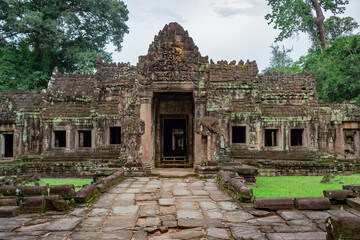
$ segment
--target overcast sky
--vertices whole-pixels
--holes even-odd
[[[199,48],[200,53],[204,56],[208,56],[215,61],[222,60],[256,60],[258,64],[260,71],[268,66],[271,55],[271,51],[270,46],[279,32],[274,30],[272,25],[268,25],[264,17],[271,9],[267,5],[267,1],[263,0],[147,0],[124,0],[129,10],[129,20],[127,24],[129,27],[129,34],[125,35],[122,51],[113,53],[113,60],[116,62],[129,62],[133,65],[136,65],[138,61],[138,56],[147,54],[148,48],[155,36],[167,24],[171,22],[178,22],[189,34]],[[291,56],[296,61],[301,55],[305,55],[309,46],[309,43],[306,35],[301,35],[297,38],[284,41],[278,44],[283,45],[287,48],[294,47]],[[346,6],[347,10],[344,16],[351,16],[360,24],[360,0],[350,0],[350,4]],[[114,48],[108,46],[108,51],[113,52]]]

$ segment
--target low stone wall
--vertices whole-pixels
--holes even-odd
[[[72,184],[44,186],[14,186],[6,185],[0,186],[0,217],[12,217],[16,216],[20,213],[42,213],[46,210],[64,211],[70,208],[74,200],[79,203],[89,203],[98,196],[114,185],[124,180],[124,170],[119,168],[116,172],[108,176],[98,178],[96,182],[85,186],[77,192],[75,192],[75,186]]]
[[[91,176],[91,170],[95,168],[105,168],[114,167],[114,165],[118,167],[116,163],[112,162],[93,161],[89,161],[75,162],[46,162],[26,163],[2,164],[0,168],[0,176],[7,176],[20,174],[32,174],[36,173],[41,176],[62,177],[70,177],[87,176]]]
[[[262,161],[257,161],[256,163],[259,168],[259,175],[262,176],[312,176],[327,175],[333,173],[337,173],[341,172],[349,174],[360,173],[360,162],[333,162],[311,161],[296,161],[266,160]]]
[[[253,200],[253,193],[252,189],[246,187],[245,184],[245,179],[241,177],[240,178],[236,172],[225,171],[221,170],[218,175],[218,181],[222,187],[223,187],[231,191],[231,195],[235,198],[241,202],[252,202]]]
[[[101,194],[105,192],[111,187],[116,184],[124,180],[125,176],[125,173],[123,169],[119,169],[119,170],[112,174],[108,176],[98,178],[96,181],[89,185],[85,186],[76,193],[75,201],[79,203],[84,203],[89,202],[93,199],[97,197]]]

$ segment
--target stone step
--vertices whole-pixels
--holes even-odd
[[[20,207],[18,206],[3,206],[1,207],[0,208],[0,217],[15,217],[15,216],[19,215],[20,211]]]
[[[151,173],[152,175],[168,177],[181,177],[192,176],[196,176],[195,170],[192,168],[156,168],[151,171]]]
[[[355,209],[360,210],[360,198],[347,198],[346,201],[349,206]]]

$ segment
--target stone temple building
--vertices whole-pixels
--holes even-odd
[[[0,96],[0,161],[20,159],[65,159],[70,158],[89,159],[113,158],[129,167],[141,168],[147,171],[163,167],[185,167],[199,169],[203,166],[215,166],[219,163],[234,162],[242,160],[249,162],[270,159],[284,159],[288,160],[315,159],[321,156],[329,156],[341,159],[355,159],[360,157],[360,108],[350,104],[326,104],[316,99],[316,90],[314,78],[311,73],[284,76],[280,74],[271,74],[259,75],[256,62],[220,61],[216,63],[201,55],[189,34],[178,23],[170,23],[161,30],[149,47],[147,55],[140,56],[137,66],[127,64],[104,63],[99,55],[96,61],[96,74],[75,74],[63,75],[55,68],[47,88],[40,94],[18,91],[3,91]]]

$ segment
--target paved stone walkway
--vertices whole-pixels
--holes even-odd
[[[254,239],[258,240],[267,239],[271,240],[296,239],[317,240],[326,239],[324,220],[330,215],[343,216],[360,216],[360,211],[352,210],[332,210],[323,212],[309,211],[280,211],[276,212],[260,211],[253,208],[251,204],[237,204],[225,193],[219,189],[214,179],[200,180],[193,178],[128,178],[95,201],[90,208],[78,208],[66,214],[47,214],[41,218],[35,218],[36,215],[21,215],[11,219],[0,218],[0,239],[47,239],[51,240],[80,239],[122,239],[126,240],[159,239]]]

